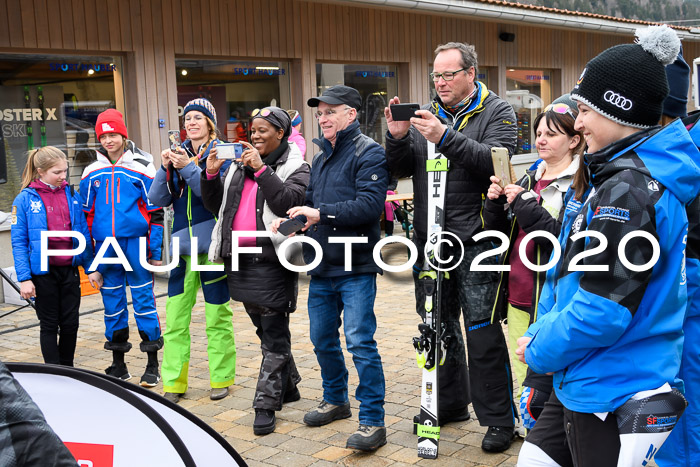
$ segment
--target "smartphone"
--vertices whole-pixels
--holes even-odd
[[[217,159],[227,159],[240,160],[243,152],[243,145],[240,143],[219,143],[216,145],[217,153]]]
[[[285,221],[280,224],[278,228],[278,232],[286,236],[299,231],[305,226],[306,222],[302,220],[298,217],[294,217]]]
[[[500,179],[499,185],[504,189],[506,185],[515,183],[514,176],[510,162],[507,148],[497,147],[493,147],[491,150],[491,154],[495,176]]]
[[[415,115],[416,111],[420,109],[419,104],[413,103],[408,103],[406,104],[394,104],[390,105],[390,110],[392,114],[392,119],[395,121],[407,121],[411,119],[409,118],[415,117],[420,118]]]
[[[169,130],[168,133],[168,139],[170,143],[170,150],[175,151],[181,146],[180,132],[179,130]]]

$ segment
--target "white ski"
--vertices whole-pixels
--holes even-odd
[[[440,270],[441,235],[444,227],[444,209],[448,164],[448,159],[436,151],[435,144],[428,141],[428,158],[426,167],[428,179],[428,233],[425,251],[427,259],[419,276],[420,286],[425,289],[424,320],[419,326],[420,335],[412,340],[417,353],[417,361],[422,370],[420,421],[416,426],[418,437],[418,456],[422,458],[434,459],[438,457],[438,449],[440,430],[438,415],[438,371],[445,358],[444,326],[441,321],[441,297],[442,281],[449,277],[447,273]]]

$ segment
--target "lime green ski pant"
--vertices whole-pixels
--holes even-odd
[[[520,361],[514,350],[518,349],[517,340],[524,335],[528,328],[530,323],[530,314],[527,312],[514,307],[509,302],[507,312],[509,350],[511,357],[512,368],[519,386],[516,397],[519,398],[522,393],[523,389],[522,385],[527,373],[528,366]]]
[[[201,286],[205,301],[206,332],[208,340],[207,348],[211,388],[228,387],[234,383],[236,359],[236,353],[231,309],[225,271],[191,271],[191,256],[181,256],[178,266],[172,270],[168,285],[168,298],[166,304],[166,329],[163,335],[164,341],[162,371],[163,388],[165,392],[182,393],[187,391],[191,340],[189,329],[192,315],[192,309],[196,302],[198,290]],[[199,254],[197,264],[210,264],[206,254]]]

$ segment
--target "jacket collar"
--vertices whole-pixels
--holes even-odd
[[[578,168],[580,156],[579,155],[575,155],[571,163],[566,169],[556,176],[554,183],[558,180],[573,177]],[[538,181],[542,178],[547,166],[546,161],[543,160],[537,167],[533,175],[535,180]]]
[[[191,140],[187,139],[182,144],[183,149],[184,149],[190,158],[198,156],[194,149],[193,144]],[[199,158],[199,163],[205,160],[213,146],[214,142],[220,142],[220,140],[216,139],[211,141],[205,150]]]
[[[68,184],[67,180],[63,180],[62,184],[57,187],[52,189],[50,185],[47,184],[39,179],[35,179],[28,187],[36,190],[37,192],[52,193],[58,192],[59,190],[62,191]]]
[[[97,151],[97,159],[101,161],[110,165],[115,165],[119,163],[127,163],[133,161],[137,150],[135,145],[132,140],[127,140],[126,149],[120,158],[113,164],[109,157],[107,152],[103,147],[99,147]]]
[[[484,103],[490,94],[490,92],[484,84],[478,81],[474,81],[477,88],[476,95],[468,107],[460,110],[457,114],[453,115],[445,110],[445,106],[437,95],[431,106],[434,114],[445,122],[449,123],[455,131],[461,131],[466,125],[471,116],[484,110]]]
[[[592,185],[597,186],[610,176],[613,172],[617,172],[611,166],[610,162],[618,158],[634,148],[638,144],[647,138],[650,134],[659,131],[659,126],[639,131],[609,145],[594,153],[588,153],[584,154],[584,161],[590,171]]]
[[[356,119],[346,128],[337,133],[335,146],[332,146],[330,142],[323,136],[313,139],[313,142],[324,152],[329,155],[348,144],[348,142],[352,142],[356,136],[360,134],[360,128],[359,123]]]

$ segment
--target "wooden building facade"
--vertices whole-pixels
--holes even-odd
[[[633,41],[633,29],[643,24],[493,1],[317,0],[0,0],[0,115],[11,116],[0,121],[8,150],[8,180],[24,166],[21,149],[62,140],[76,164],[82,150],[96,145],[88,127],[102,108],[112,106],[124,111],[131,139],[156,157],[167,144],[167,130],[179,127],[178,114],[187,98],[201,94],[215,102],[221,133],[231,138],[229,123],[244,122],[252,107],[275,104],[300,110],[308,146],[319,129],[305,101],[333,83],[369,83],[362,92],[366,96],[376,95],[366,110],[377,126],[376,138],[381,139],[382,103],[395,93],[405,102],[428,102],[432,85],[428,75],[436,45],[454,40],[474,44],[479,56],[480,79],[501,96],[530,99],[534,114],[563,92],[570,90],[588,60],[610,46]],[[20,129],[25,114],[16,110],[48,105],[49,97],[55,110],[53,120],[45,116],[25,123],[32,127],[33,139]],[[680,30],[687,62],[700,55],[700,42],[687,30]],[[7,183],[0,191],[18,192]],[[262,86],[271,91],[257,95]],[[8,208],[5,200],[0,210]]]

